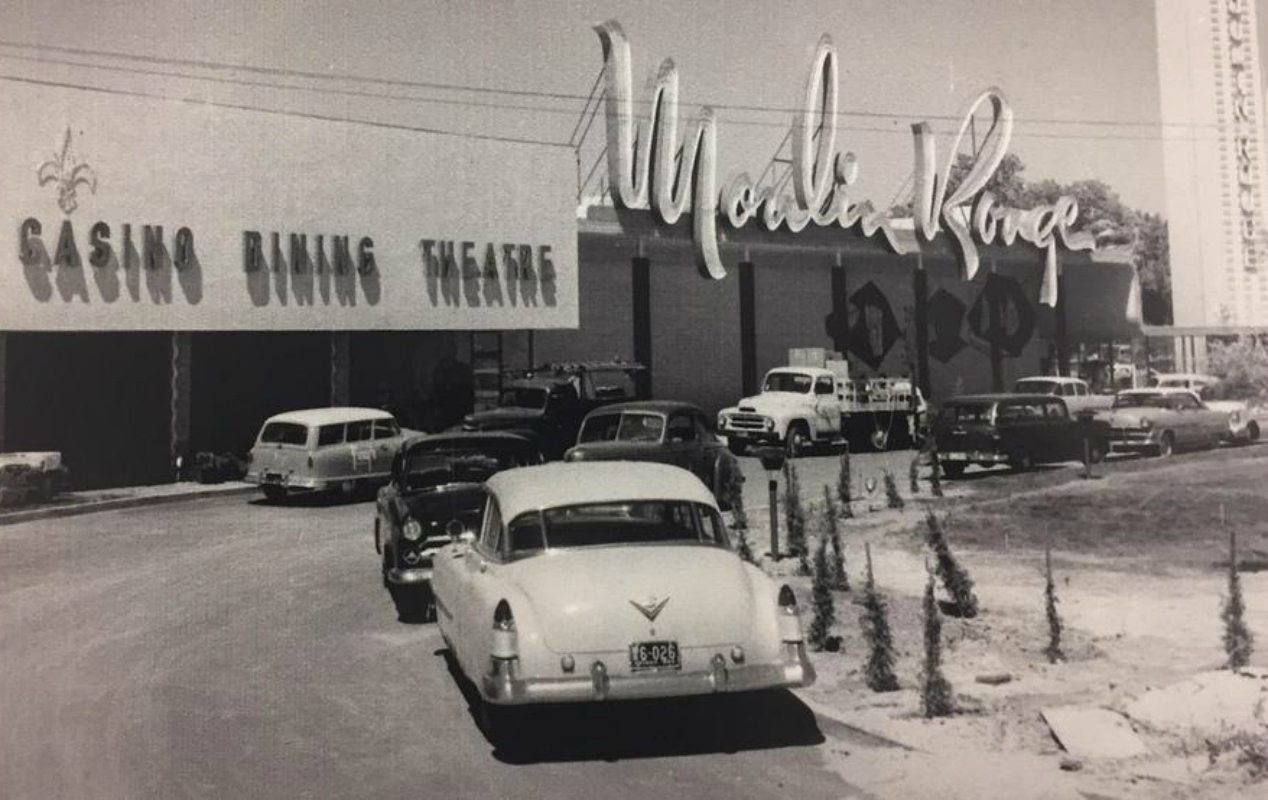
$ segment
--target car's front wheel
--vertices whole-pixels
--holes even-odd
[[[1174,440],[1172,432],[1168,431],[1163,433],[1157,447],[1156,455],[1161,458],[1168,458],[1172,456],[1174,451]]]
[[[1260,436],[1260,432],[1258,424],[1252,420],[1247,427],[1247,442],[1252,443],[1258,441]]]
[[[1029,451],[1024,448],[1013,453],[1009,458],[1009,465],[1014,472],[1026,472],[1031,470],[1034,466],[1033,457]]]
[[[786,439],[786,453],[789,458],[797,458],[803,455],[808,449],[810,445],[809,433],[804,423],[800,422],[793,422],[788,429]]]
[[[747,450],[747,444],[744,440],[733,437],[727,437],[727,446],[729,450],[733,455],[740,456],[745,455]]]
[[[946,476],[953,479],[961,477],[964,473],[967,465],[962,462],[939,462],[939,465]]]

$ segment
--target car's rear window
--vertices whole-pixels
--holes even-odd
[[[578,441],[582,443],[604,441],[660,442],[665,424],[664,418],[658,414],[641,412],[625,412],[618,414],[604,414],[589,418],[583,426]]]
[[[530,551],[615,545],[679,543],[683,544],[700,543],[729,547],[724,528],[713,509],[705,505],[683,501],[626,501],[571,506],[528,512],[516,518],[509,527],[511,552],[523,554]]]
[[[302,424],[287,422],[270,422],[265,425],[260,435],[260,442],[267,443],[285,444],[302,446],[306,445],[308,437],[308,427]]]
[[[986,402],[980,403],[957,403],[944,406],[941,411],[942,418],[948,422],[971,423],[991,423],[993,404]]]

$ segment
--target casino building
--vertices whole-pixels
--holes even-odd
[[[61,450],[76,488],[174,481],[176,458],[200,451],[245,453],[265,416],[294,408],[345,404],[387,407],[408,427],[439,430],[496,393],[501,370],[552,361],[627,358],[649,366],[641,390],[649,396],[690,400],[711,413],[756,389],[762,372],[785,361],[788,349],[819,346],[846,352],[856,375],[913,374],[929,397],[1006,388],[1018,376],[1066,370],[1075,344],[1128,339],[1139,333],[1139,292],[1130,262],[1089,249],[1077,232],[1077,208],[1004,209],[966,185],[948,196],[931,173],[917,176],[916,220],[888,220],[848,194],[850,182],[838,171],[827,104],[835,105],[835,50],[820,43],[784,187],[715,184],[710,119],[686,133],[682,158],[636,146],[620,104],[631,92],[621,81],[622,35],[616,26],[601,31],[608,59],[607,131],[612,202],[579,204],[574,153],[570,148],[167,102],[156,97],[108,97],[61,85],[15,84],[0,91],[0,313],[0,451]],[[987,178],[1007,145],[1006,124],[982,145],[980,173]],[[980,104],[1006,118],[1004,98],[985,93]],[[653,102],[643,124],[663,125],[667,108]],[[929,147],[927,130],[914,126],[914,147]]]

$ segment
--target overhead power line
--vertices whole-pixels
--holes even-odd
[[[581,143],[572,141],[583,122],[587,133],[602,103],[594,101],[593,93],[579,115],[576,109],[422,96],[389,92],[313,86],[294,83],[201,75],[185,72],[138,67],[100,64],[76,60],[0,53],[0,58],[24,62],[100,70],[151,77],[175,78],[238,87],[307,92],[316,94],[487,109],[499,111],[520,111],[577,117],[577,124],[569,141],[574,148]],[[1165,137],[1159,134],[1086,134],[1038,132],[1029,128],[1013,132],[1016,138],[1087,140],[1157,141]],[[839,124],[837,129],[851,132],[911,135],[908,125],[895,121],[891,127]],[[719,115],[719,119],[729,124],[787,130],[790,123]],[[146,96],[173,99],[165,95],[146,94]],[[557,143],[526,139],[521,141],[539,143]],[[1190,138],[1172,135],[1171,140]],[[269,110],[259,106],[251,106],[256,110]],[[586,112],[590,112],[589,122],[585,120]],[[936,133],[946,134],[953,131],[943,130]],[[94,87],[101,91],[109,91],[103,87]],[[494,139],[507,137],[483,136]],[[439,129],[427,129],[442,133]]]
[[[76,89],[96,93],[161,100],[226,109],[250,111],[276,115],[303,118],[319,121],[348,123],[379,128],[440,135],[469,139],[544,146],[572,150],[572,146],[564,142],[538,140],[514,137],[463,132],[431,127],[401,124],[357,118],[280,109],[242,103],[232,103],[193,97],[180,97],[133,90],[110,88],[60,81],[54,81],[0,73],[0,80],[24,84],[60,88]]]
[[[125,52],[32,43],[0,39],[0,47],[25,51],[50,52],[81,56],[128,60],[152,65],[179,66],[223,72],[238,72],[326,81],[345,81],[403,88],[411,88],[572,101],[588,101],[590,94],[492,87],[453,83],[389,78],[351,73],[323,72],[204,60],[139,55]],[[1210,128],[1215,126],[1211,123],[1093,119],[1045,118],[1017,118],[1020,123],[1090,126],[1097,127]],[[721,110],[790,114],[800,112],[801,108],[754,104],[691,102],[696,105],[705,105]],[[913,114],[881,111],[838,111],[838,116],[880,119],[910,120]],[[917,114],[921,119],[960,122],[961,116]],[[640,97],[635,103],[645,105],[652,101]],[[439,97],[421,102],[440,102]]]

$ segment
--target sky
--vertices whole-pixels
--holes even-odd
[[[1131,205],[1154,212],[1164,208],[1153,0],[941,0],[934,2],[888,0],[788,3],[752,0],[651,2],[555,0],[482,2],[363,0],[355,3],[240,0],[101,0],[90,5],[72,0],[9,0],[0,11],[0,73],[404,124],[556,142],[567,141],[603,60],[593,25],[608,18],[620,20],[632,44],[636,90],[663,58],[672,58],[679,67],[684,114],[706,104],[719,105],[719,175],[741,170],[759,173],[776,151],[802,91],[812,51],[822,33],[831,35],[841,56],[841,110],[894,116],[844,116],[838,142],[859,157],[859,194],[882,206],[905,198],[913,157],[909,124],[928,118],[940,133],[940,155],[950,146],[951,120],[978,91],[992,85],[1004,89],[1018,119],[1011,149],[1026,162],[1028,179],[1104,179]],[[291,87],[241,86],[231,71],[166,64],[169,59],[254,65],[262,68],[513,91],[517,94],[251,73],[237,76]],[[122,62],[84,53],[13,48],[15,44],[127,53],[151,59],[132,68],[213,77],[215,81],[99,69]],[[602,125],[595,125],[581,150],[582,172],[588,172],[602,145]],[[731,106],[775,107],[778,111],[737,110]],[[321,87],[326,93],[298,90],[296,86]]]

